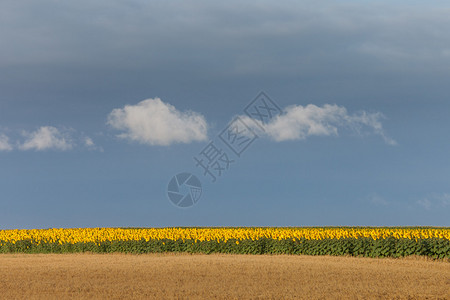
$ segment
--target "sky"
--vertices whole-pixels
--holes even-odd
[[[450,226],[450,89],[450,4],[444,1],[224,1],[110,1],[3,0],[0,8],[0,228],[223,226]],[[171,202],[168,191],[172,177],[182,173],[192,174],[201,184],[201,194],[194,205],[182,208]],[[192,192],[185,184],[178,193],[185,196]]]

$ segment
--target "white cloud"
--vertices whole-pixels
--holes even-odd
[[[321,107],[311,104],[305,106],[297,105],[290,106],[284,109],[283,113],[277,116],[268,123],[263,125],[259,120],[251,119],[247,116],[242,117],[246,123],[250,125],[261,134],[266,135],[276,141],[297,140],[305,139],[310,136],[338,136],[338,128],[347,128],[351,129],[361,135],[365,129],[369,129],[374,133],[381,136],[388,145],[397,145],[396,141],[386,136],[383,130],[382,124],[380,120],[384,116],[380,113],[368,113],[364,111],[353,115],[348,114],[346,108],[336,105],[325,104]],[[257,122],[260,126],[264,128],[265,132],[261,132],[259,128],[253,121]]]
[[[0,133],[0,151],[9,151],[13,149],[12,145],[9,142],[9,137],[2,133]]]
[[[82,138],[82,142],[85,147],[89,150],[96,150],[102,152],[104,152],[104,150],[101,146],[97,146],[93,140],[93,139],[87,136],[85,136]]]
[[[388,206],[390,204],[386,199],[382,197],[377,194],[370,194],[367,198],[370,203],[377,206]]]
[[[450,194],[448,193],[443,193],[439,194],[435,193],[430,195],[425,198],[416,201],[417,204],[423,207],[428,210],[432,208],[438,208],[442,209],[443,208],[450,207]]]
[[[380,120],[384,118],[383,114],[379,113],[380,112],[374,113],[369,113],[362,111],[363,112],[346,117],[346,125],[353,129],[355,131],[361,134],[363,127],[369,128],[376,134],[382,137],[384,141],[388,144],[394,146],[398,143],[393,139],[387,136],[384,132],[382,124]]]
[[[72,149],[73,145],[72,140],[67,132],[63,132],[56,128],[51,126],[42,126],[37,130],[33,132],[23,132],[23,134],[26,138],[25,142],[18,147],[22,150],[36,150],[38,151],[54,149],[55,150],[68,150]]]
[[[446,207],[449,206],[450,208],[450,194],[446,193],[443,194],[439,195],[438,195],[437,199],[438,199],[440,204],[442,207]]]
[[[85,140],[85,144],[87,147],[91,147],[95,146],[95,144],[91,138],[90,137],[86,137]]]
[[[207,139],[207,124],[205,119],[202,115],[192,111],[182,112],[178,111],[175,107],[162,101],[158,98],[144,100],[135,105],[127,105],[123,108],[114,109],[108,116],[108,124],[114,128],[123,131],[118,137],[145,144],[166,146],[175,143],[187,143],[195,141],[202,141]]]
[[[26,131],[24,130],[20,131],[23,138],[12,142],[11,143],[9,137],[5,134],[0,132],[0,151],[10,151],[15,149],[26,150],[34,150],[38,151],[51,150],[58,150],[62,151],[71,150],[76,147],[103,152],[103,148],[94,143],[93,139],[83,133],[79,133],[75,130],[70,128],[58,128],[51,126],[42,126],[34,131]]]
[[[432,202],[427,198],[423,198],[425,199],[421,199],[417,201],[417,204],[428,210],[430,210],[432,206]]]

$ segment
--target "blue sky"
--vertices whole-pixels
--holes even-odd
[[[0,228],[92,227],[99,226],[230,226],[420,225],[450,226],[450,120],[449,82],[450,72],[450,5],[442,1],[287,1],[280,3],[273,1],[214,3],[210,1],[50,1],[6,1],[0,3],[0,219]],[[195,164],[194,159],[237,115],[259,136],[213,184]],[[190,171],[202,181],[203,193],[197,204],[187,209],[176,208],[167,198],[167,186],[173,175]],[[244,113],[244,108],[263,90],[281,109],[280,113],[261,128]]]

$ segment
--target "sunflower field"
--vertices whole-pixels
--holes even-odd
[[[418,255],[436,258],[450,258],[450,228],[424,227],[289,227],[285,228],[271,227],[179,227],[177,228],[69,228],[0,230],[0,253],[66,253],[83,252],[106,253],[118,252],[133,253],[181,252],[198,253],[270,254],[341,255],[376,257],[400,257],[412,255]]]

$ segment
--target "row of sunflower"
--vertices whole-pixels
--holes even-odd
[[[237,253],[281,253],[318,255],[322,254],[335,255],[388,256],[423,255],[441,258],[450,256],[450,228],[422,227],[293,227],[283,228],[261,227],[208,227],[194,227],[190,228],[93,228],[0,230],[0,252],[124,252],[142,253],[176,251],[210,253],[214,252]]]

